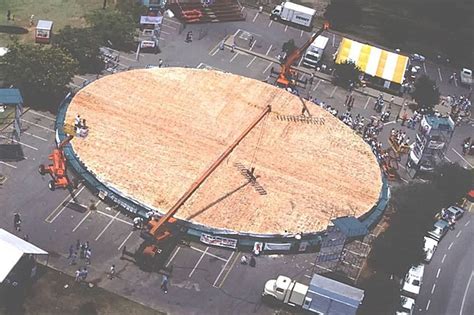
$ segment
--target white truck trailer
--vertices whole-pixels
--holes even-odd
[[[280,275],[275,279],[268,280],[265,285],[262,295],[262,297],[270,297],[285,304],[319,314],[335,314],[356,315],[358,308],[364,297],[364,291],[337,281],[315,274],[314,274],[309,285],[302,284],[285,276]]]
[[[320,63],[322,59],[324,51],[325,48],[329,39],[327,37],[320,35],[315,40],[307,49],[303,58],[303,65],[309,68],[311,68],[315,69]]]
[[[276,21],[280,20],[300,25],[308,28],[312,28],[313,19],[316,13],[316,10],[297,4],[287,1],[288,2],[283,2],[272,10],[270,18]]]

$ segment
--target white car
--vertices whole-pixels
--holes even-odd
[[[403,284],[402,288],[402,292],[403,292],[409,296],[414,297],[415,297],[419,294],[422,282],[424,271],[425,265],[421,264],[417,266],[413,266],[406,275]]]
[[[401,296],[401,304],[397,311],[396,310],[396,315],[412,315],[414,310],[415,304],[415,300],[412,298],[402,295]]]
[[[436,240],[432,238],[424,236],[424,246],[423,250],[425,254],[425,262],[430,262],[434,253],[435,252],[439,242]]]

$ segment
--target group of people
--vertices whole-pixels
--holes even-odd
[[[88,275],[88,271],[86,267],[82,267],[84,268],[78,268],[75,272],[75,282],[80,282],[85,281]]]
[[[396,128],[392,128],[390,136],[399,146],[404,145],[408,146],[409,144],[410,146],[410,139],[407,135],[405,131],[399,130],[394,129]]]
[[[457,125],[461,122],[464,117],[470,117],[471,115],[471,102],[469,97],[467,96],[462,96],[458,97],[454,96],[448,96],[447,99],[442,101],[442,104],[448,103],[451,107],[450,115],[453,120],[456,124]]]
[[[470,154],[468,155],[474,154],[474,140],[471,141],[471,137],[469,137],[463,140],[462,151],[464,155]]]
[[[82,137],[86,137],[88,135],[88,131],[89,129],[86,123],[86,121],[85,119],[81,119],[81,117],[78,113],[75,118],[74,124],[74,128],[76,133],[76,136]]]
[[[88,241],[84,242],[86,243],[81,243],[79,239],[78,241],[77,239],[75,247],[74,245],[70,245],[69,250],[69,254],[68,259],[70,260],[69,265],[73,265],[77,264],[77,258],[84,259],[86,264],[90,266],[91,262],[92,251]],[[78,256],[78,252],[79,250],[79,254]]]

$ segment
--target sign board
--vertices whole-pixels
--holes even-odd
[[[237,245],[237,241],[236,239],[226,238],[218,236],[214,236],[209,234],[202,233],[200,237],[200,241],[206,244],[211,245],[229,248],[234,249],[236,249]]]
[[[140,48],[154,48],[156,46],[156,42],[154,41],[143,40],[140,44]]]

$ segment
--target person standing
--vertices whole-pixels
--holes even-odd
[[[70,259],[72,256],[74,252],[74,245],[71,244],[69,248],[69,254],[67,258],[68,259]]]
[[[160,286],[161,288],[164,292],[166,295],[168,292],[168,281],[169,283],[168,277],[167,275],[163,275],[162,282],[161,281],[161,286]]]
[[[7,10],[7,20],[10,21],[11,19],[11,11],[9,10]]]
[[[77,239],[76,244],[76,250],[79,250],[80,248],[80,244],[81,244],[79,239]]]
[[[76,260],[78,255],[77,256],[77,252],[74,252],[71,257],[70,260],[69,266],[70,265],[74,265],[76,264]]]
[[[14,216],[14,227],[16,231],[21,231],[21,217],[19,213],[15,213]]]
[[[163,60],[161,59],[159,59],[159,63],[158,64],[159,68],[161,68],[163,64]]]
[[[88,275],[88,271],[86,267],[84,267],[82,271],[82,273],[81,277],[83,281],[85,281]]]
[[[86,248],[85,255],[85,260],[86,264],[90,265],[91,263],[91,250],[89,247],[87,250]]]
[[[75,282],[80,282],[81,278],[81,270],[79,269],[78,268],[75,272]]]
[[[114,263],[110,268],[108,277],[109,279],[113,279],[115,277],[116,271]]]

